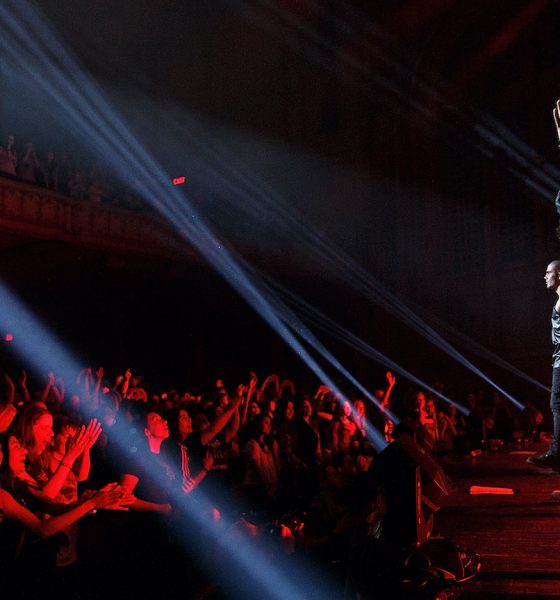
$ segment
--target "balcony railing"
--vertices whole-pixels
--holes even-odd
[[[157,215],[134,210],[77,199],[30,184],[0,176],[0,231],[38,239],[53,239],[76,244],[172,258],[186,258],[193,255],[192,249]]]

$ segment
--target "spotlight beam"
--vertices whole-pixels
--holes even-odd
[[[418,311],[403,303],[394,293],[335,245],[327,241],[310,227],[306,227],[293,213],[286,208],[284,199],[263,181],[258,182],[249,174],[244,173],[243,165],[231,157],[231,161],[221,156],[220,151],[207,149],[214,160],[218,160],[225,173],[230,172],[231,176],[241,180],[241,186],[247,186],[252,194],[243,196],[245,204],[252,202],[256,203],[257,198],[265,205],[269,207],[272,215],[281,222],[286,222],[293,238],[299,240],[309,254],[316,257],[320,264],[328,264],[331,274],[337,276],[346,284],[351,286],[372,302],[389,309],[398,318],[492,387],[498,391],[519,408],[523,409],[524,405],[510,394],[470,361],[436,331],[420,318]],[[237,188],[234,182],[231,187]]]
[[[465,415],[469,412],[461,405],[455,402],[414,375],[385,355],[368,344],[360,338],[331,319],[307,302],[279,284],[269,279],[273,285],[281,291],[303,316],[302,317],[330,335],[359,351],[379,364],[391,370],[450,404]],[[388,413],[392,421],[394,416]]]
[[[383,409],[377,400],[334,356],[316,337],[286,305],[282,304],[277,307],[278,313],[286,324],[320,354],[358,389],[366,398],[389,416],[393,422],[398,423],[399,419],[389,411]],[[368,423],[367,432],[368,439],[372,445],[379,453],[387,444],[382,435],[372,426]],[[339,389],[334,392],[340,393]],[[353,413],[355,412],[352,406]]]

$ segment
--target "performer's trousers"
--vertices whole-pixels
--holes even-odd
[[[551,395],[550,404],[553,421],[553,427],[552,438],[550,446],[550,453],[556,455],[560,455],[560,367],[554,367],[552,375]]]

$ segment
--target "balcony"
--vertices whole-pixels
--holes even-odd
[[[185,242],[160,218],[156,215],[140,211],[75,199],[53,191],[6,177],[0,177],[0,246],[10,245],[10,240],[58,241],[92,248],[118,251],[128,254],[148,255],[180,260],[194,256],[191,246]]]

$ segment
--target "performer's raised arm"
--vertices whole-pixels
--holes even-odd
[[[558,143],[560,149],[560,100],[556,100],[556,105],[553,110],[553,119],[555,124]],[[555,203],[557,214],[560,220],[560,190],[556,197]],[[559,240],[560,239],[560,221],[556,229],[556,233]]]

